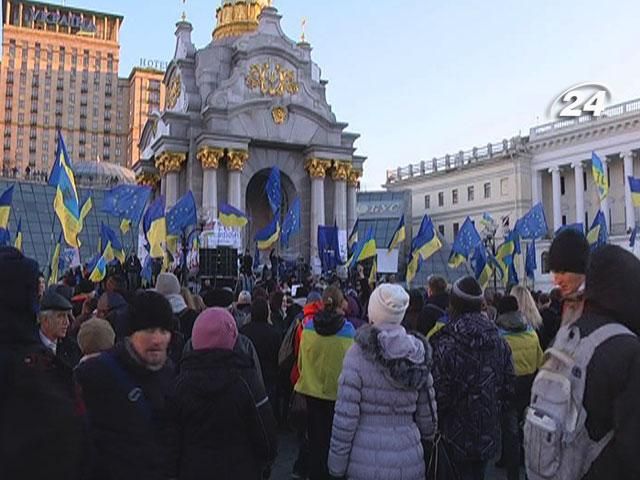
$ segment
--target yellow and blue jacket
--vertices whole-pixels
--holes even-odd
[[[543,354],[536,331],[526,323],[520,312],[510,312],[499,316],[496,320],[500,335],[505,339],[511,348],[516,376],[524,376],[534,374],[542,364]]]

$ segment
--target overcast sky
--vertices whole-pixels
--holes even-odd
[[[362,134],[357,143],[359,153],[366,156],[364,187],[372,191],[384,183],[386,169],[466,150],[518,134],[526,135],[531,126],[549,121],[545,113],[552,100],[570,86],[584,82],[601,82],[611,90],[613,104],[640,97],[640,1],[552,0],[525,1],[501,0],[460,0],[449,2],[429,0],[274,0],[282,16],[285,33],[297,40],[301,34],[301,18],[307,17],[307,37],[314,50],[312,55],[328,82],[328,98],[339,120],[349,123],[348,129]],[[182,0],[73,0],[66,4],[125,15],[122,31],[120,73],[124,76],[143,58],[169,60],[174,48],[174,25],[182,10]],[[194,27],[193,40],[198,48],[210,43],[218,0],[187,0],[187,14]]]

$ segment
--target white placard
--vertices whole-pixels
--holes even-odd
[[[386,249],[377,249],[377,270],[379,274],[398,273],[398,268],[399,252],[396,248],[390,252]]]

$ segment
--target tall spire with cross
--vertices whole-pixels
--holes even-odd
[[[186,6],[186,0],[182,0],[183,9],[181,17],[181,19],[184,23],[185,22],[187,21]]]

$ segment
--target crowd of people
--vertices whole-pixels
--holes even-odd
[[[508,480],[522,479],[524,465],[529,479],[640,479],[640,462],[636,453],[640,437],[640,344],[636,335],[640,332],[640,260],[624,250],[611,244],[592,251],[583,235],[566,229],[551,244],[549,262],[556,288],[547,294],[515,286],[507,292],[483,290],[474,277],[462,277],[449,286],[443,277],[432,276],[424,289],[409,290],[392,281],[372,286],[361,268],[349,283],[335,277],[321,282],[310,274],[255,282],[247,266],[239,289],[205,287],[196,294],[183,287],[173,273],[159,273],[152,289],[130,288],[127,276],[113,272],[98,286],[71,274],[47,289],[37,263],[9,246],[0,248],[0,478],[19,480],[45,477],[52,480],[148,480],[267,479],[278,453],[278,431],[293,428],[299,445],[292,478],[361,480],[484,479],[490,461],[505,471]]]

